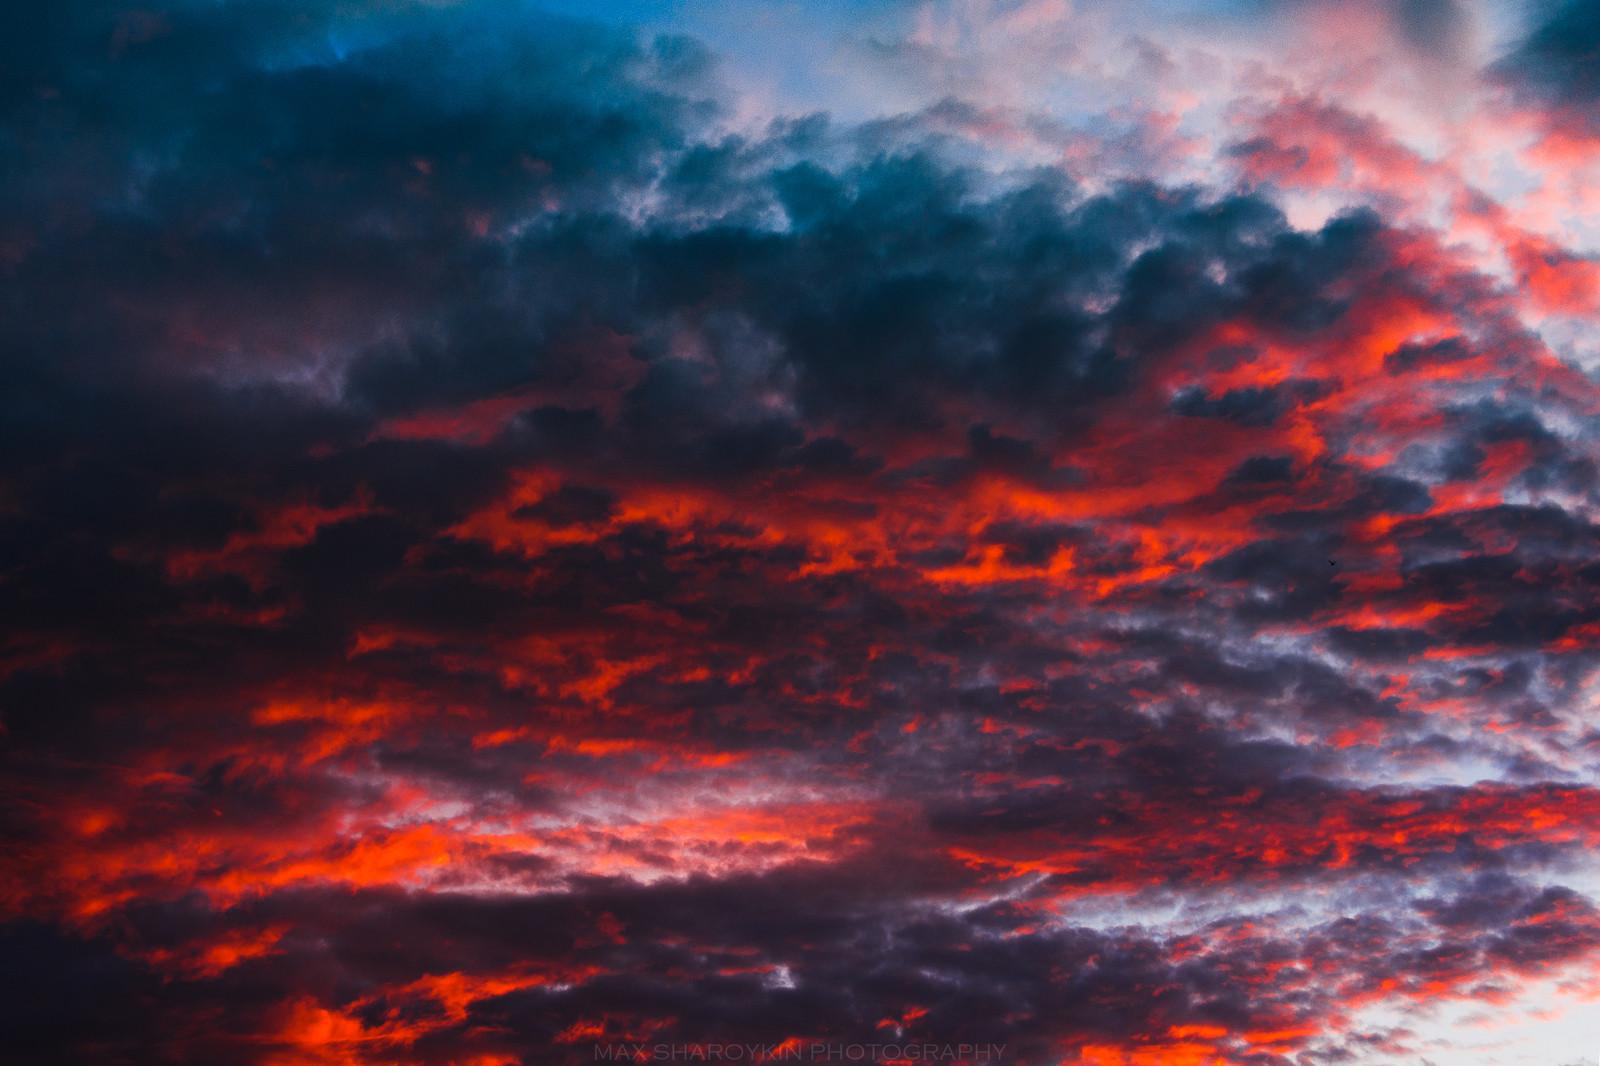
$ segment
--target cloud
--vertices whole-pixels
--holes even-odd
[[[1497,77],[1516,93],[1549,108],[1552,115],[1562,120],[1583,123],[1585,110],[1600,94],[1600,72],[1597,68],[1594,49],[1600,38],[1600,23],[1587,5],[1574,2],[1555,6],[1548,11],[1547,18],[1494,67]]]
[[[1093,121],[962,97],[855,122],[809,113],[752,121],[735,72],[702,44],[498,6],[186,5],[138,12],[69,5],[4,15],[0,344],[0,699],[9,865],[0,880],[7,1042],[25,1062],[593,1062],[596,1044],[902,1040],[1006,1044],[1015,1062],[1385,1061],[1438,1052],[1424,1015],[1458,999],[1501,1005],[1545,981],[1579,981],[1595,955],[1593,738],[1583,715],[1596,662],[1595,387],[1540,326],[1580,302],[1582,253],[1465,182],[1460,160],[1418,156],[1387,123],[1270,79],[1236,82],[1162,38],[1133,52],[1172,92],[1200,73],[1246,92],[1213,149],[1145,109]],[[1580,91],[1529,74],[1542,30],[1490,74],[1542,108]],[[1425,51],[1463,21],[1454,8],[1412,5],[1382,15]],[[1010,8],[1005,35],[1054,32],[1064,10]],[[1164,162],[1212,151],[1218,168],[1177,178]],[[1307,222],[1295,197],[1327,194],[1340,202]],[[1459,210],[1431,216],[1415,198],[1445,190]]]

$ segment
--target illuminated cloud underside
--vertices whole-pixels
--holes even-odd
[[[899,1041],[1000,1045],[1023,1066],[1593,1065],[1600,980],[1600,689],[1600,17],[1589,3],[1524,8],[1459,0],[1139,6],[1052,2],[793,8],[749,0],[704,7],[225,2],[142,8],[21,4],[0,14],[0,563],[0,749],[8,860],[0,866],[1,1037],[16,1063],[477,1064],[594,1062],[596,1045]]]

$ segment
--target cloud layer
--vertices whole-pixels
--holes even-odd
[[[509,5],[23,4],[0,15],[0,631],[6,862],[0,880],[4,1039],[18,1063],[580,1063],[618,1048],[851,1045],[1005,1046],[1004,1061],[1109,1065],[1580,1062],[1563,1038],[1496,1038],[1522,1016],[1561,1017],[1600,993],[1594,668],[1600,664],[1600,402],[1592,225],[1596,22],[1585,5],[1532,12],[1513,41],[1492,44],[1485,8],[1426,3],[1172,12],[1043,4],[925,9],[835,43],[843,83],[882,87],[880,114],[862,121],[803,109],[700,41]]]

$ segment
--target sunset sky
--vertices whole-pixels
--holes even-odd
[[[1461,0],[595,0],[153,0],[148,6],[23,0],[0,7],[0,1062],[21,1066],[574,1066],[628,1049],[758,1046],[814,1062],[813,1046],[994,1047],[1022,1066],[1597,1066],[1600,1014],[1600,3]]]

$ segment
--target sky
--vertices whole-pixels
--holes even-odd
[[[1008,1063],[1030,1066],[1597,1066],[1600,1038],[1600,8],[1587,0],[949,0],[922,1],[155,0],[143,6],[65,0],[0,6],[0,1058],[17,1065],[564,1066],[601,1061]]]

